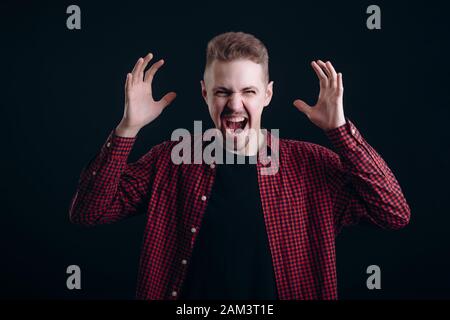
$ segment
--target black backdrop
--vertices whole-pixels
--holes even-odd
[[[281,137],[310,141],[330,147],[325,135],[291,104],[296,97],[313,104],[318,94],[318,82],[309,62],[314,59],[329,59],[344,76],[344,113],[354,122],[368,142],[382,155],[398,179],[412,210],[411,224],[399,231],[386,231],[364,224],[344,230],[337,239],[337,260],[340,299],[450,298],[450,244],[448,232],[450,209],[447,184],[449,159],[449,86],[448,57],[445,53],[449,27],[444,2],[362,1],[329,2],[305,1],[254,3],[246,2],[172,3],[161,1],[129,2],[58,1],[53,4],[41,1],[1,2],[1,165],[3,173],[1,188],[0,298],[90,298],[134,299],[138,262],[145,216],[141,216],[111,225],[87,228],[69,224],[68,209],[82,168],[97,152],[109,133],[119,123],[123,110],[123,86],[126,74],[138,58],[150,51],[167,61],[154,80],[154,92],[159,97],[171,89],[178,93],[177,99],[157,120],[141,131],[128,161],[135,161],[155,144],[167,139],[175,128],[193,129],[193,120],[203,120],[205,125],[212,125],[200,92],[206,42],[213,36],[224,31],[243,31],[255,34],[268,46],[270,57],[270,74],[275,90],[272,102],[263,115],[263,125],[268,128],[279,128]],[[82,273],[82,289],[70,291],[66,287],[66,267],[72,264],[80,265]],[[365,269],[373,263],[381,267],[381,290],[367,290]],[[366,29],[366,8],[372,4],[380,5],[382,30]],[[81,30],[68,30],[66,9],[71,3],[81,7]]]

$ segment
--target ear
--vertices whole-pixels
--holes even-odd
[[[207,93],[206,86],[204,80],[201,80],[201,87],[202,95],[206,103],[207,103]]]
[[[270,102],[272,98],[273,94],[273,81],[272,81],[268,83],[265,94],[264,107],[266,107]]]

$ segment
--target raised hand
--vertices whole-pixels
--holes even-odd
[[[116,135],[128,137],[135,136],[141,128],[148,124],[158,117],[167,105],[168,106],[176,97],[176,92],[170,92],[163,96],[162,100],[155,101],[152,95],[152,82],[155,74],[160,67],[164,64],[164,60],[161,59],[155,63],[144,73],[145,68],[153,57],[151,52],[144,58],[139,58],[134,67],[131,73],[127,74],[125,85],[125,104],[123,117],[116,130]]]
[[[342,73],[337,73],[329,60],[325,63],[319,59],[316,63],[314,60],[311,64],[320,81],[320,91],[318,99],[314,106],[310,106],[300,99],[296,99],[293,103],[295,107],[305,114],[315,125],[326,131],[336,128],[346,123],[343,107],[343,86]]]

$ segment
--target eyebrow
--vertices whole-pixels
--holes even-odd
[[[215,87],[214,86],[213,91],[218,90],[229,91],[233,91],[227,88],[222,86],[217,86],[219,87]],[[253,86],[248,86],[240,90],[243,91],[244,91],[252,89],[256,91],[258,91],[257,87]]]

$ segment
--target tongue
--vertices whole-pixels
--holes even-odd
[[[229,122],[229,126],[230,128],[235,130],[239,128],[241,128],[241,123],[239,122]]]
[[[239,122],[235,122],[227,121],[227,124],[229,128],[235,130],[237,129],[241,129],[243,125],[243,121]]]

